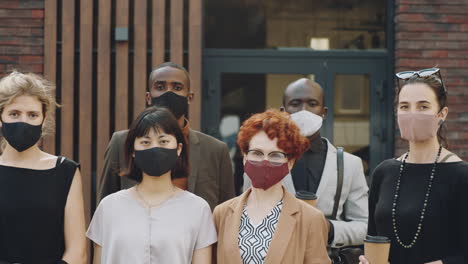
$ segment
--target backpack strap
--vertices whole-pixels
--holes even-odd
[[[337,219],[337,214],[342,191],[344,174],[344,149],[341,147],[337,147],[337,187],[335,196],[335,200],[333,210],[331,217],[332,221]]]

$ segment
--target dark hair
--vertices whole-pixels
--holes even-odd
[[[182,143],[182,150],[175,167],[171,171],[171,179],[187,177],[189,169],[188,154],[188,147],[185,138],[179,125],[172,113],[165,108],[157,107],[149,107],[141,113],[138,116],[131,124],[125,143],[124,150],[124,158],[128,168],[121,172],[119,176],[125,176],[138,182],[142,182],[142,171],[135,166],[133,157],[134,149],[134,143],[137,138],[145,136],[153,129],[158,132],[161,131],[175,137],[177,141],[177,144]]]
[[[186,77],[188,83],[187,83],[189,91],[191,90],[190,85],[190,76],[187,70],[182,66],[176,63],[172,62],[165,62],[161,64],[160,64],[154,68],[153,69],[150,74],[148,80],[148,89],[153,85],[152,80],[154,72],[160,69],[165,67],[169,67],[177,69],[183,71]]]
[[[445,107],[447,107],[447,95],[446,88],[440,77],[434,74],[426,77],[420,77],[416,75],[405,81],[403,83],[397,90],[397,95],[396,93],[395,102],[398,106],[399,99],[399,95],[404,86],[408,84],[414,84],[419,83],[426,84],[435,93],[439,107],[439,112]],[[448,141],[446,137],[446,127],[443,122],[437,131],[437,136],[439,143],[443,145],[444,147],[448,147]],[[437,73],[440,74],[440,72]]]

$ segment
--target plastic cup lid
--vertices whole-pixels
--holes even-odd
[[[374,243],[389,243],[391,242],[389,238],[382,236],[373,236],[367,235],[365,240],[364,240],[365,242]]]

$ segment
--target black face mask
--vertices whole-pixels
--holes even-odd
[[[2,133],[9,145],[16,149],[18,152],[22,152],[28,149],[34,145],[38,142],[41,136],[42,132],[42,125],[32,125],[24,122],[20,122],[8,123],[2,122]]]
[[[135,155],[134,159],[136,167],[148,175],[153,176],[160,176],[164,174],[173,169],[176,164],[178,157],[177,153],[177,149],[169,149],[157,147],[144,150],[135,151]]]
[[[173,92],[167,92],[156,98],[152,98],[152,105],[155,106],[160,107],[164,107],[171,111],[172,113],[176,118],[176,119],[180,119],[183,115],[187,116],[188,110],[188,98],[183,96],[178,95]]]

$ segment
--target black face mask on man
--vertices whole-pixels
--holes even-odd
[[[28,123],[22,122],[18,122],[8,123],[2,122],[2,132],[3,136],[6,140],[10,146],[11,146],[19,152],[22,152],[28,149],[37,143],[41,137],[42,131],[42,124],[38,125],[32,125]]]
[[[177,149],[169,149],[158,147],[148,149],[144,150],[136,150],[134,158],[135,166],[143,172],[150,176],[160,176],[166,173],[175,167],[178,158]]]
[[[165,93],[158,97],[152,98],[152,105],[155,106],[160,107],[164,107],[171,111],[172,113],[176,118],[176,119],[180,119],[183,115],[187,116],[188,110],[188,98],[177,94],[173,92],[165,92]]]

